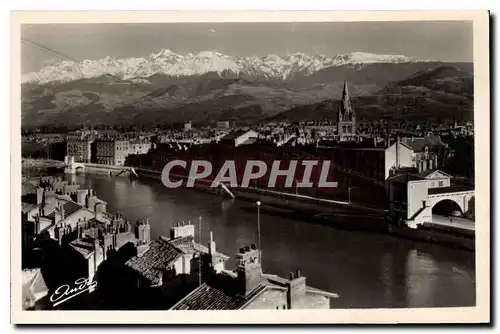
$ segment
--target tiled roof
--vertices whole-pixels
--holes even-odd
[[[253,130],[234,130],[222,138],[224,140],[235,140],[241,136]]]
[[[30,194],[36,193],[37,190],[37,186],[29,182],[22,182],[22,196],[24,196]]]
[[[165,269],[176,260],[182,253],[179,249],[171,245],[169,242],[162,239],[158,239],[150,242],[149,249],[140,256],[135,256],[126,262],[126,265],[133,269],[148,280],[152,286],[160,283],[164,268]]]
[[[72,248],[79,253],[85,258],[88,258],[94,251],[94,240],[90,238],[87,238],[83,239],[79,238],[74,240],[70,243],[69,244],[71,248]]]
[[[429,170],[429,169],[419,173],[419,175],[425,178],[426,177],[430,175],[435,172],[437,172],[444,175],[446,177],[452,177],[452,176],[446,173],[439,170]]]
[[[130,232],[123,232],[125,233],[121,233],[117,234],[117,242],[116,246],[118,249],[130,242],[134,243],[135,244],[137,243],[137,239],[135,237],[134,233]]]
[[[429,148],[436,147],[441,147],[446,146],[439,136],[435,136],[433,135],[431,136],[422,137],[416,138],[403,138],[403,143],[410,147],[416,152],[422,152],[427,145]]]
[[[35,204],[29,203],[27,203],[23,202],[22,205],[22,213],[27,213],[36,208],[40,206]]]
[[[244,297],[236,294],[234,289],[230,289],[231,282],[227,285],[220,282],[217,284],[210,284],[204,283],[174,306],[172,310],[237,310],[244,306],[249,301],[261,293],[266,289],[266,285],[260,285],[249,294],[248,296]],[[221,277],[223,275],[217,275]]]
[[[71,201],[68,201],[63,204],[65,219],[67,218],[78,211],[85,208],[76,203]],[[53,212],[52,212],[46,217],[53,219],[55,216],[55,211]]]
[[[48,294],[48,289],[40,269],[24,269],[22,275],[23,306],[26,308],[33,307],[34,303],[42,298]]]
[[[201,244],[194,242],[194,236],[187,236],[185,237],[178,238],[167,241],[184,253],[199,253],[197,252],[205,253],[209,253],[209,248]],[[214,256],[220,258],[227,260],[229,257],[221,253],[216,251]],[[161,238],[161,239],[166,241],[165,239]]]

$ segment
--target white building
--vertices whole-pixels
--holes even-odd
[[[234,147],[236,147],[249,143],[253,140],[258,139],[259,135],[256,131],[250,130],[236,130],[223,137],[222,140],[223,141],[228,144],[234,145]]]

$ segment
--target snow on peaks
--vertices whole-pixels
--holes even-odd
[[[29,73],[23,76],[22,83],[45,83],[53,81],[69,81],[84,78],[92,78],[101,76],[105,74],[111,74],[125,80],[136,78],[146,78],[156,73],[161,73],[172,76],[181,76],[200,75],[210,72],[221,73],[225,71],[231,71],[235,73],[243,73],[271,78],[280,78],[284,80],[298,73],[311,74],[324,68],[335,66],[378,63],[398,63],[418,61],[402,55],[383,55],[359,52],[338,55],[331,57],[320,55],[310,55],[302,52],[298,52],[281,56],[276,55],[240,57],[230,56],[213,51],[202,51],[196,54],[191,53],[180,55],[168,49],[162,49],[157,53],[153,53],[144,58],[132,58],[120,59],[108,57],[98,60],[85,60],[79,63],[67,60],[45,67],[37,73]]]
[[[151,58],[167,57],[178,56],[177,54],[168,49],[163,49],[157,53],[153,53],[150,55],[150,59]]]
[[[354,52],[347,54],[338,54],[333,58],[334,64],[338,66],[342,65],[355,64],[383,63],[400,63],[416,61],[417,60],[401,55],[388,55],[368,53],[358,52]]]

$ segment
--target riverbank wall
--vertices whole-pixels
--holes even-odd
[[[258,201],[262,202],[261,212],[271,215],[285,216],[292,219],[296,219],[322,225],[349,230],[362,231],[372,233],[380,233],[417,241],[423,241],[471,251],[475,251],[475,238],[474,234],[457,231],[449,231],[428,227],[421,227],[414,229],[394,224],[388,217],[387,210],[356,205],[340,201],[334,201],[262,189],[250,188],[229,188],[230,192],[238,199],[254,203]],[[197,180],[194,185],[193,190],[206,192],[226,197],[230,197],[227,192],[219,187],[210,187],[211,181],[205,180]],[[135,168],[139,178],[153,179],[161,182],[161,173],[147,169]],[[184,176],[170,174],[171,180],[185,179]]]
[[[114,176],[118,176],[131,177],[131,167],[117,166],[109,165],[105,165],[90,163],[84,163],[85,168],[83,173],[96,174]]]

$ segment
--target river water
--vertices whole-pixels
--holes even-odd
[[[334,308],[440,307],[475,306],[475,253],[421,242],[416,242],[385,235],[347,231],[282,217],[276,214],[260,214],[263,271],[287,277],[288,272],[300,269],[302,276],[306,276],[308,285],[340,294],[339,298],[332,302]],[[255,205],[248,202],[228,199],[189,189],[168,189],[157,180],[130,180],[126,178],[101,175],[79,174],[66,177],[85,187],[92,187],[100,198],[108,202],[108,210],[121,212],[132,221],[148,217],[151,225],[152,239],[167,234],[175,221],[190,221],[198,226],[201,215],[201,242],[207,244],[211,230],[218,250],[233,258],[240,246],[257,242],[257,213]],[[234,260],[229,260],[227,267],[234,268]]]

